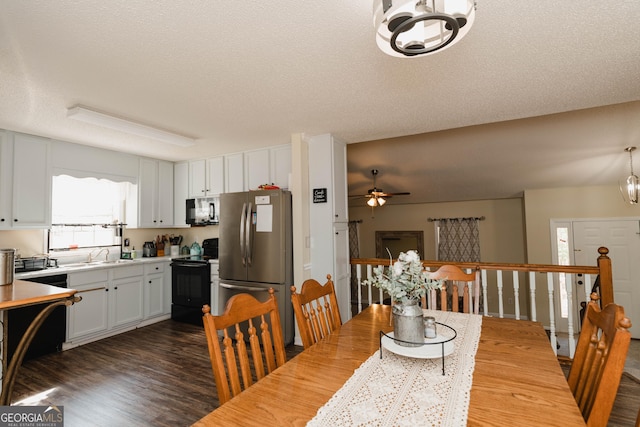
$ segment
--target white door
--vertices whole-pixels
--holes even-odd
[[[633,326],[630,330],[633,338],[640,338],[640,220],[591,220],[589,221],[573,221],[573,230],[574,264],[579,265],[593,265],[597,256],[597,249],[602,246],[607,247],[612,263],[613,286],[615,303],[623,306],[627,317],[631,320]]]

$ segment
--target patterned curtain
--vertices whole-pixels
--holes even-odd
[[[349,221],[349,246],[350,258],[360,258],[359,247],[359,221]],[[351,264],[351,274],[350,285],[351,291],[352,311],[356,310],[352,315],[357,314],[357,305],[358,286],[356,274],[356,266]]]
[[[438,260],[444,261],[461,262],[480,262],[479,218],[442,218],[438,220],[439,224]]]

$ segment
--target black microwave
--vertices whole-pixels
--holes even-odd
[[[202,198],[186,199],[186,223],[193,226],[210,225],[214,225],[219,224],[219,198],[215,197],[204,197]]]

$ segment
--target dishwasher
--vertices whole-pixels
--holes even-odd
[[[66,306],[59,306],[54,309],[46,319],[34,337],[24,357],[24,361],[61,350],[66,337]],[[20,340],[26,331],[31,322],[48,304],[38,304],[15,309],[7,310],[8,320],[8,324],[7,361],[10,361],[14,354]],[[21,280],[41,283],[64,288],[67,288],[67,274],[57,274],[54,275],[30,278]]]

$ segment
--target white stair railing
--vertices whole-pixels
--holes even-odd
[[[573,359],[576,343],[575,336],[579,331],[579,324],[575,325],[574,318],[581,318],[577,315],[571,315],[581,311],[581,303],[589,301],[593,282],[600,272],[600,267],[584,266],[556,266],[548,265],[480,263],[470,267],[470,263],[456,263],[468,272],[479,269],[481,281],[481,313],[486,316],[506,317],[536,321],[541,308],[547,305],[548,319],[543,319],[544,325],[548,332],[552,349],[557,354],[558,335],[557,330],[557,320],[561,315],[558,310],[557,298],[561,293],[561,285],[566,295],[568,315],[566,324],[568,339],[569,357]],[[373,275],[373,268],[389,265],[386,259],[382,265],[381,260],[361,260],[355,259],[351,261],[356,267],[357,289],[357,310],[361,311],[372,303],[384,303],[386,294],[379,288],[377,296],[371,284],[365,286],[364,282]],[[511,271],[512,294],[505,289],[504,271]],[[432,271],[445,263],[424,261],[425,267]],[[575,304],[573,288],[577,279],[577,289],[583,288],[576,296],[579,304]],[[537,279],[538,273],[546,278],[546,287],[540,288],[545,285]],[[529,298],[528,305],[520,299],[524,294]],[[542,288],[546,293],[546,298],[541,297]],[[474,290],[470,288],[470,296],[474,297]],[[521,313],[521,307],[526,307],[526,313]],[[560,275],[564,275],[564,281],[560,280]],[[606,257],[610,270],[610,260]],[[522,293],[523,285],[527,291]],[[363,296],[363,287],[366,291]]]

